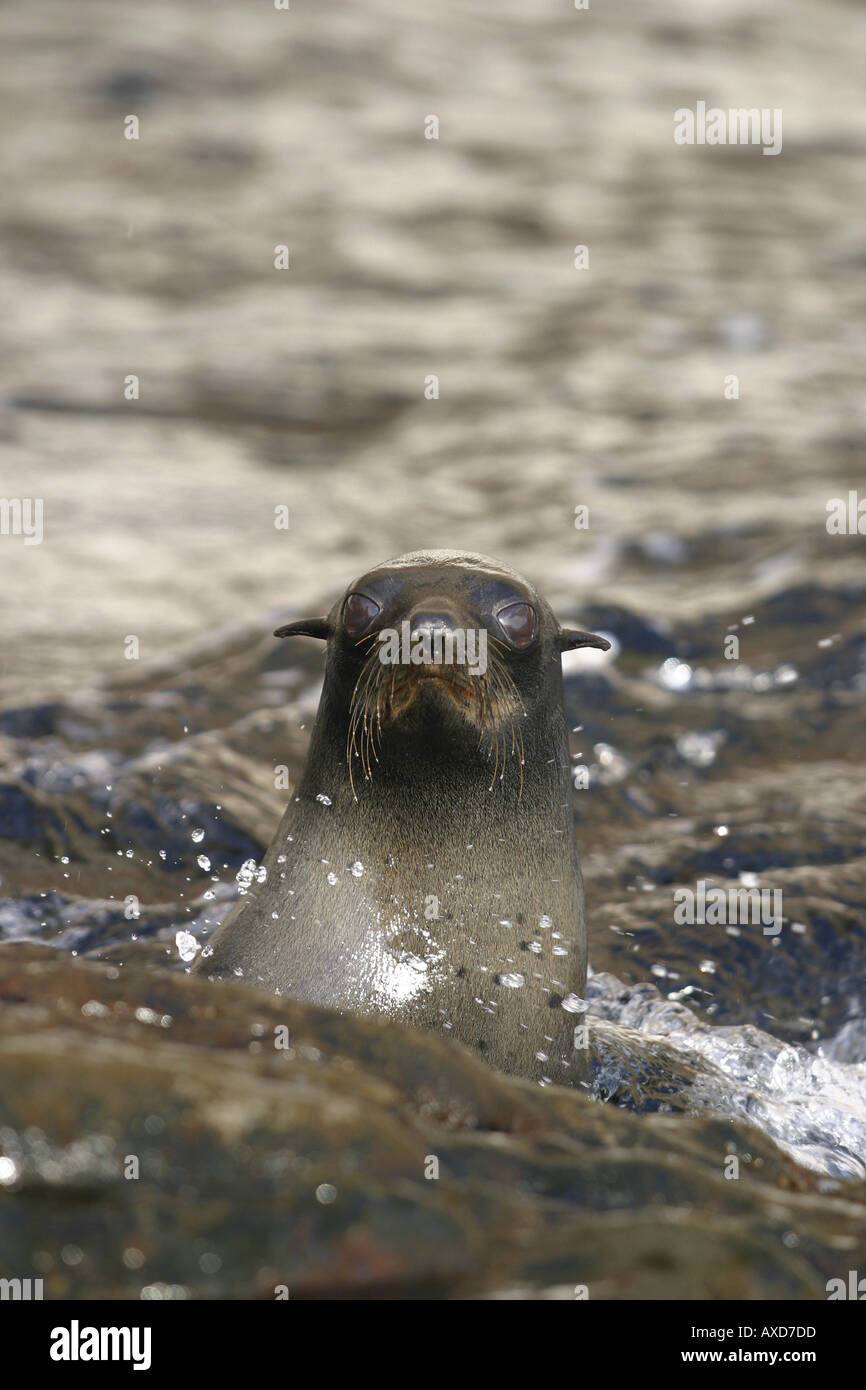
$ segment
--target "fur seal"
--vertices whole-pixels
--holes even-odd
[[[326,617],[290,622],[274,635],[315,637],[327,641],[324,683],[305,768],[263,862],[265,879],[234,906],[194,968],[210,976],[237,976],[270,990],[341,1010],[379,1014],[460,1039],[504,1072],[565,1082],[581,1074],[572,1034],[583,1018],[570,1011],[585,990],[587,948],[583,890],[574,831],[560,656],[565,649],[610,646],[603,637],[561,628],[546,600],[513,569],[474,552],[432,551],[406,554],[356,579]]]

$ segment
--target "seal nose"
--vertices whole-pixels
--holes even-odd
[[[427,634],[431,636],[436,632],[454,632],[458,626],[453,615],[443,609],[424,608],[416,610],[410,617],[410,630],[412,639]]]
[[[455,662],[455,641],[459,641],[459,621],[451,611],[438,604],[421,603],[409,617],[410,637],[413,644],[422,641],[421,658],[413,654],[413,660],[427,669],[433,667],[437,675],[452,674],[450,668]]]

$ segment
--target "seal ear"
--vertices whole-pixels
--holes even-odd
[[[612,644],[606,639],[598,635],[575,629],[561,629],[558,635],[558,644],[560,652],[585,647],[593,647],[605,651],[610,649]]]
[[[273,636],[281,638],[297,635],[302,635],[327,640],[332,634],[331,625],[326,618],[312,618],[297,620],[282,626],[274,631]]]

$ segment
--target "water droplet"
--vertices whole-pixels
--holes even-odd
[[[255,860],[247,859],[235,875],[240,894],[245,894],[254,881],[260,883],[264,882],[267,876],[266,866],[257,866]]]
[[[199,948],[199,944],[195,936],[186,930],[181,930],[176,933],[175,941],[180,959],[187,963],[193,960],[198,952]]]
[[[673,691],[684,690],[690,685],[693,677],[692,667],[685,663],[672,656],[662,663],[659,669],[659,682],[668,689]]]
[[[570,993],[562,999],[561,1007],[567,1012],[572,1013],[583,1013],[586,1009],[586,1001],[574,993]]]
[[[593,767],[593,776],[603,785],[613,785],[625,779],[631,771],[629,761],[611,745],[604,743],[596,743],[593,750],[598,762],[597,770]]]
[[[790,1091],[800,1071],[800,1065],[797,1053],[792,1047],[782,1049],[775,1060],[769,1082],[771,1088],[786,1092]]]
[[[727,737],[726,731],[720,729],[703,732],[689,732],[676,737],[675,744],[677,751],[682,759],[696,768],[710,767],[716,759],[718,749],[725,741]]]
[[[0,1156],[0,1185],[11,1185],[16,1179],[18,1175],[18,1167],[10,1157]]]

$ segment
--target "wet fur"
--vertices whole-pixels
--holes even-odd
[[[515,572],[483,557],[444,552],[402,557],[365,577],[400,613],[429,590],[470,613],[474,605],[489,631],[487,674],[471,678],[461,671],[411,673],[381,665],[371,637],[350,641],[340,628],[341,599],[326,619],[305,620],[280,630],[327,637],[325,681],[306,766],[263,862],[268,877],[233,908],[194,969],[211,975],[238,976],[253,984],[341,1010],[378,1013],[415,1026],[439,1030],[479,1050],[496,1067],[528,1077],[570,1081],[580,1074],[583,1057],[573,1049],[573,1030],[582,1018],[561,1008],[563,996],[584,994],[586,973],[586,931],[582,884],[574,833],[567,724],[564,711],[560,655],[565,646],[603,640],[562,631],[545,600]],[[531,599],[541,622],[534,650],[516,655],[496,635],[486,611],[511,585]],[[504,982],[523,975],[519,989]]]

